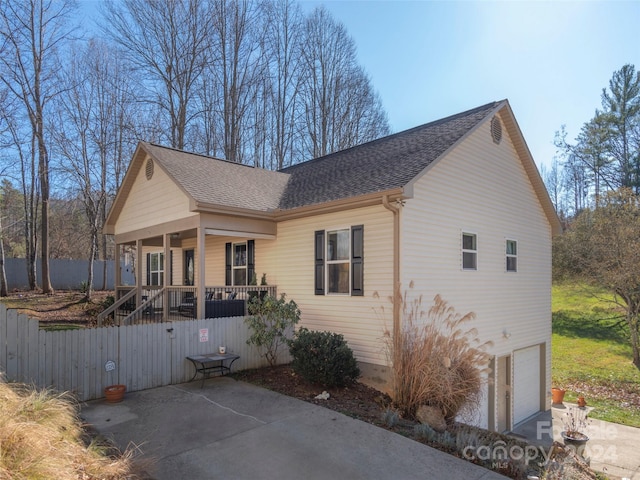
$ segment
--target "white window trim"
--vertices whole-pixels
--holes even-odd
[[[477,271],[478,269],[479,248],[478,235],[477,233],[471,230],[461,230],[459,238],[461,255],[460,256],[460,263],[462,271]],[[463,247],[463,239],[464,235],[473,235],[475,238],[475,250],[465,249]],[[468,268],[464,267],[464,253],[471,253],[475,254],[475,268]]]
[[[325,229],[325,295],[340,296],[351,296],[351,262],[352,234],[350,225],[346,227],[342,226],[343,227],[331,228]],[[346,259],[342,260],[329,260],[329,234],[336,232],[341,231],[345,229],[348,233],[348,254]],[[342,264],[344,263],[348,264],[348,292],[330,292],[329,285],[330,280],[329,277],[329,265],[334,264]]]
[[[510,273],[517,273],[519,269],[518,253],[519,247],[519,241],[513,238],[507,237],[504,244],[505,262],[504,267],[505,265],[505,272]],[[516,254],[507,254],[507,242],[514,242],[516,246]],[[516,258],[516,266],[515,270],[509,270],[507,267],[507,258]]]
[[[149,282],[151,286],[159,286],[163,285],[164,279],[164,252],[149,252]],[[154,270],[152,268],[153,263],[152,258],[157,255],[157,261],[158,269]],[[157,285],[152,283],[153,274],[157,274],[158,281]]]
[[[249,284],[251,280],[248,277],[248,258],[246,258],[246,255],[248,255],[248,245],[246,241],[242,242],[232,243],[232,257],[231,261],[232,271],[231,280],[232,286],[244,286]],[[235,261],[236,255],[235,257],[236,250],[235,252],[235,247],[241,245],[245,245],[245,265],[243,266],[236,266]],[[235,271],[243,269],[245,270],[245,275],[246,283],[243,285],[237,285],[235,281]]]

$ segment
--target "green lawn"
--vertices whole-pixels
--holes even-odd
[[[631,348],[627,339],[627,331],[625,327],[616,326],[624,312],[610,302],[612,297],[604,292],[589,290],[580,285],[567,284],[553,286],[552,386],[567,389],[565,400],[575,402],[578,394],[583,394],[589,405],[594,407],[591,417],[636,427],[640,427],[640,371],[631,362]]]

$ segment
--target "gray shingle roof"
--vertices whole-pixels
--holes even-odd
[[[167,171],[178,183],[196,202],[208,204],[262,211],[267,211],[277,209],[287,183],[288,175],[281,173],[248,166],[236,163],[147,143],[144,143],[145,149],[162,164]]]
[[[486,105],[335,153],[292,166],[277,172],[261,169],[143,142],[146,150],[155,157],[184,190],[199,203],[239,208],[265,212],[277,209],[285,210],[404,187],[466,134],[481,122],[503,102],[493,102]]]
[[[292,166],[280,171],[292,175],[280,203],[283,210],[402,187],[406,185],[462,137],[490,114],[501,102],[493,102],[486,105],[420,126],[342,151]]]

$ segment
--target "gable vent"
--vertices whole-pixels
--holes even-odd
[[[502,134],[502,128],[500,120],[498,116],[494,116],[491,121],[491,134],[493,141],[495,144],[499,144],[501,142]]]
[[[145,170],[145,174],[148,181],[152,178],[154,171],[154,164],[152,159],[148,159],[146,163]]]

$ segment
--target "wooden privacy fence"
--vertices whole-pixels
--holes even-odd
[[[124,384],[129,392],[189,381],[194,373],[193,366],[185,356],[216,352],[219,346],[225,346],[228,353],[238,354],[241,358],[234,363],[234,371],[264,366],[265,362],[255,347],[246,344],[249,333],[242,317],[190,320],[150,324],[55,331],[39,330],[39,322],[0,304],[0,370],[6,374],[7,380],[31,384],[41,388],[50,387],[60,391],[71,391],[82,401],[103,397],[103,387],[114,384]],[[281,361],[290,361],[286,350],[281,357]]]

